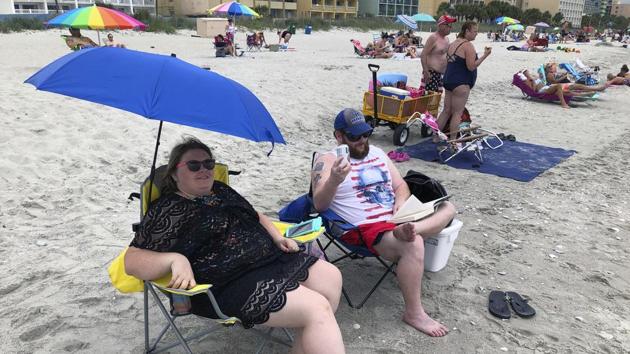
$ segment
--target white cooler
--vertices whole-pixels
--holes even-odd
[[[425,251],[424,259],[425,271],[436,272],[444,268],[446,265],[455,241],[457,239],[459,232],[463,225],[461,221],[454,219],[449,227],[443,230],[439,234],[424,241]]]

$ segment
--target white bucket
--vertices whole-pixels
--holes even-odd
[[[425,271],[436,272],[444,268],[446,265],[455,241],[457,239],[459,232],[463,225],[461,221],[454,219],[449,227],[446,228],[436,236],[429,238],[424,241],[425,251],[424,259]]]

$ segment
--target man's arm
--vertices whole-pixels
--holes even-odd
[[[428,74],[429,69],[428,66],[428,57],[435,46],[436,40],[435,42],[435,38],[432,34],[427,40],[422,51],[420,56],[421,60],[422,70],[425,81],[429,79]]]
[[[343,157],[336,157],[331,154],[322,154],[315,161],[311,174],[311,183],[313,194],[313,203],[316,210],[321,212],[328,209],[337,191],[339,184],[341,184],[350,170],[350,163]]]
[[[392,184],[394,191],[395,197],[394,210],[394,214],[400,208],[411,195],[410,190],[407,184],[403,178],[398,170],[390,159],[388,159],[387,163],[390,173],[392,180]]]

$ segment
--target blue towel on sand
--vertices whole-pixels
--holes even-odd
[[[519,142],[504,141],[504,145],[497,149],[493,150],[484,145],[483,154],[484,162],[480,164],[472,152],[464,151],[447,163],[450,167],[472,170],[525,182],[529,182],[545,171],[553,167],[574,154],[576,151]],[[435,144],[430,139],[417,144],[405,147],[405,151],[412,157],[427,161],[440,161]],[[448,152],[443,152],[443,159],[449,158]]]

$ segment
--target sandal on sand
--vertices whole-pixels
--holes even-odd
[[[523,299],[518,293],[514,292],[506,292],[507,298],[509,301],[511,306],[515,313],[524,318],[528,318],[533,317],[536,313],[535,309],[534,309],[528,304],[528,300]]]
[[[508,299],[505,292],[499,291],[491,291],[489,298],[488,309],[490,313],[496,317],[503,319],[508,319],[512,316],[508,304]]]

